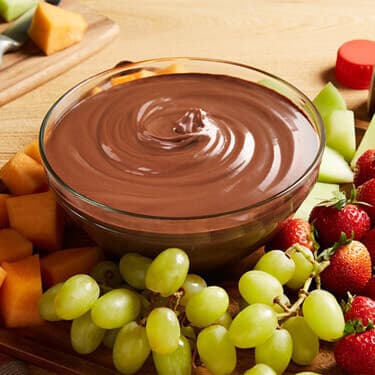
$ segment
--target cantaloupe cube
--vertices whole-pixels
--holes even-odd
[[[4,228],[9,226],[8,214],[6,209],[5,200],[11,197],[13,195],[9,194],[3,194],[0,194],[0,228]]]
[[[87,23],[81,15],[75,12],[69,11],[60,7],[49,4],[45,2],[41,1],[37,7],[28,33],[30,37],[39,48],[47,55],[49,55],[66,48],[81,41],[87,28]]]
[[[122,84],[128,82],[138,79],[153,76],[156,74],[154,72],[147,70],[143,69],[133,73],[112,78],[111,79],[111,84],[114,85]]]
[[[5,185],[7,186],[11,193],[18,195],[31,194],[45,189],[46,185],[46,175],[44,169],[39,163],[29,156],[22,152],[18,152],[0,169],[0,176]]]
[[[187,73],[187,69],[182,65],[177,63],[173,63],[173,64],[167,66],[167,67],[159,69],[159,70],[155,73],[159,75],[166,74],[172,74]]]
[[[39,146],[39,141],[40,140],[36,139],[34,141],[26,145],[23,151],[25,154],[29,156],[40,164],[42,164]]]
[[[18,231],[33,243],[37,247],[42,250],[52,251],[61,249],[64,224],[64,219],[63,214],[54,197],[51,191],[40,193],[8,198],[6,201],[6,206],[9,218],[10,227]]]
[[[7,261],[14,261],[19,260],[27,256],[32,255],[33,247],[33,243],[15,230],[10,228],[7,228],[0,230],[0,262]]]
[[[83,247],[79,248],[66,249],[54,252],[41,258],[41,268],[42,278],[44,286],[49,287],[63,281],[67,280],[69,277],[79,273],[90,273],[95,265],[103,258],[103,255],[101,249],[97,247]]]
[[[15,262],[2,262],[1,267],[6,271],[6,277],[4,282],[0,289],[0,312],[4,325],[9,328],[31,326],[40,324],[44,321],[40,317],[38,304],[42,293],[42,286],[40,268],[39,255],[32,255]]]

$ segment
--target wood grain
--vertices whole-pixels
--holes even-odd
[[[104,47],[111,41],[118,31],[118,25],[108,18],[72,0],[66,0],[61,2],[61,7],[80,13],[85,19],[89,25],[82,41],[71,47],[49,56],[45,56],[30,40],[17,52],[6,54],[0,67],[0,106],[45,83],[56,76],[64,72]]]

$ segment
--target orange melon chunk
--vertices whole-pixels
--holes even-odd
[[[41,268],[42,278],[44,286],[49,287],[64,281],[69,278],[69,277],[79,273],[90,273],[93,268],[103,257],[101,249],[97,247],[82,247],[78,248],[66,249],[54,252],[41,258]]]
[[[111,79],[111,84],[114,85],[122,84],[128,82],[138,79],[153,76],[156,74],[154,72],[147,70],[143,69],[133,73],[129,74],[112,78]]]
[[[14,261],[19,260],[27,256],[32,255],[33,246],[32,242],[27,239],[22,235],[13,229],[8,228],[0,230],[0,262],[5,261]]]
[[[39,257],[38,255],[32,255],[15,262],[3,262],[1,266],[7,274],[4,282],[0,289],[0,312],[4,325],[9,328],[31,326],[40,324],[44,321],[40,317],[38,305],[42,292],[42,288]]]
[[[23,151],[25,154],[29,156],[40,164],[42,164],[39,146],[39,141],[40,140],[36,139],[34,141],[26,145]]]
[[[28,239],[41,250],[52,251],[61,249],[62,243],[62,238],[64,227],[64,219],[63,214],[54,197],[51,191],[46,192],[26,195],[9,198],[6,201],[6,206],[9,218],[10,227],[16,230]]]
[[[18,195],[31,194],[45,189],[46,185],[46,177],[44,169],[39,163],[29,156],[22,152],[18,152],[0,169],[0,175],[3,182],[7,186],[11,193]]]
[[[177,63],[174,63],[164,68],[159,69],[159,70],[155,73],[159,75],[166,74],[174,74],[187,73],[187,72],[186,68],[182,65]]]
[[[4,228],[8,226],[9,225],[8,214],[6,209],[5,200],[12,196],[13,195],[7,194],[0,194],[0,228]]]
[[[30,28],[28,32],[30,37],[33,41],[46,55],[50,55],[56,52],[71,46],[81,41],[88,26],[87,23],[81,15],[75,12],[69,11],[60,7],[49,4],[42,1],[38,3]]]

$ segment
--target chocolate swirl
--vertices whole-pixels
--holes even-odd
[[[256,203],[281,191],[300,178],[313,161],[319,146],[318,136],[307,118],[286,98],[265,87],[229,76],[191,73],[149,77],[117,86],[82,101],[60,119],[46,144],[46,156],[57,175],[69,186],[84,196],[111,207],[133,213],[164,217],[185,217],[211,215],[239,209]]]

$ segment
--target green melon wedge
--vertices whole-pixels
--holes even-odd
[[[341,155],[336,151],[327,146],[326,146],[323,154],[322,161],[320,167],[318,179],[319,182],[334,183],[353,183],[353,172],[349,165]]]
[[[330,81],[317,95],[313,100],[313,102],[320,114],[325,124],[327,119],[331,113],[335,110],[342,110],[347,109],[345,99],[334,85]]]
[[[269,88],[275,91],[284,96],[289,97],[291,96],[291,92],[289,91],[287,86],[281,82],[270,78],[265,78],[261,80],[256,83]]]
[[[6,21],[10,21],[18,17],[24,13],[38,3],[38,0],[0,0],[0,16],[6,20]]]
[[[351,161],[355,153],[356,149],[356,144],[355,125],[354,112],[350,110],[340,109],[342,110],[335,110],[330,113],[326,119],[325,125],[326,127],[326,143],[327,145],[341,154],[347,162]]]
[[[314,186],[311,191],[302,204],[296,212],[294,216],[301,219],[308,220],[312,208],[323,201],[329,200],[334,197],[339,191],[339,186],[340,185],[336,184],[317,182]]]
[[[375,115],[374,115],[371,120],[366,130],[352,159],[350,163],[350,164],[353,170],[354,168],[358,158],[366,151],[369,149],[375,149]]]

